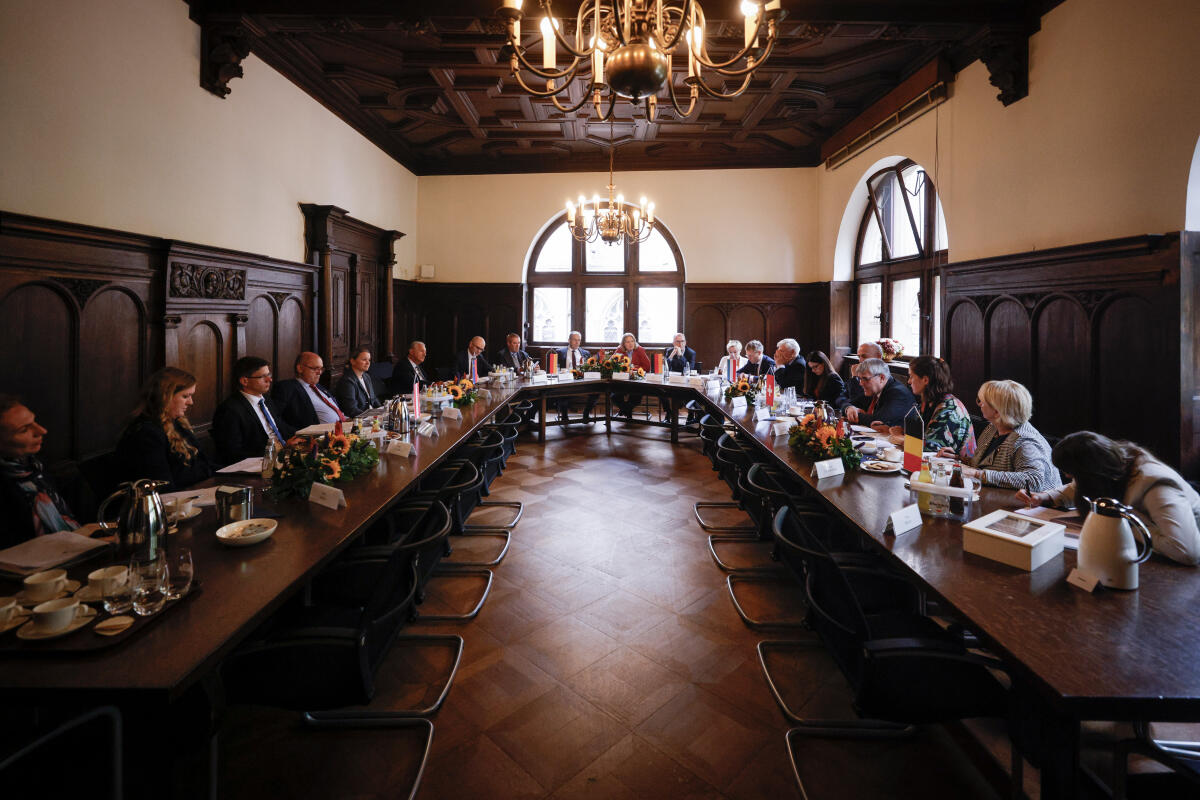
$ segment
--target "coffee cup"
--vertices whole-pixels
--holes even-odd
[[[903,451],[895,447],[889,447],[883,451],[882,456],[884,460],[891,462],[898,463],[903,460]]]
[[[110,566],[98,569],[88,574],[89,585],[102,597],[111,592],[113,588],[127,581],[127,568],[123,566]]]
[[[878,449],[877,443],[873,440],[869,440],[862,442],[859,448],[864,455],[871,456],[875,455]]]
[[[25,578],[23,583],[26,597],[33,602],[39,602],[51,599],[65,588],[67,581],[67,572],[62,569],[53,569],[36,573]]]
[[[187,498],[176,498],[167,502],[166,509],[168,516],[174,519],[181,519],[189,515],[192,511],[194,506],[195,498],[189,497]]]
[[[18,605],[14,597],[0,597],[0,626],[6,625],[17,614]]]
[[[41,632],[51,633],[66,629],[75,619],[81,609],[79,601],[73,598],[61,598],[41,603],[33,608],[32,615],[34,627]]]

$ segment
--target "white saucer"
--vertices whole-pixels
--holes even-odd
[[[23,589],[13,595],[19,604],[27,606],[36,605],[46,601],[65,597],[73,593],[79,589],[81,585],[79,581],[75,580],[67,580],[64,589],[58,593],[50,597],[39,600],[34,600],[28,597],[25,590]]]
[[[202,509],[198,506],[194,505],[190,511],[186,513],[178,515],[169,515],[169,522],[173,525],[180,522],[192,519],[201,513]]]
[[[75,592],[74,597],[81,602],[88,603],[100,602],[103,598],[101,593],[98,587],[93,587],[90,583],[82,586],[79,590]]]
[[[892,462],[874,459],[864,459],[860,465],[860,470],[865,473],[876,474],[893,474],[899,472],[902,466],[900,462]],[[868,465],[879,465],[881,466],[868,467]]]
[[[0,634],[5,633],[24,624],[25,622],[29,621],[30,615],[26,610],[20,609],[22,613],[14,614],[8,621],[0,626]]]
[[[80,629],[91,623],[98,615],[98,611],[87,606],[81,606],[81,611],[72,623],[65,628],[54,632],[43,632],[36,629],[32,620],[17,630],[17,637],[24,640],[47,640],[61,637]]]
[[[277,527],[277,520],[262,518],[243,520],[229,524],[217,529],[216,536],[221,543],[231,546],[246,546],[255,544],[264,540],[271,536]],[[247,529],[255,531],[247,535],[242,532]]]

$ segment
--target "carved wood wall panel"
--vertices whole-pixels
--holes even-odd
[[[954,371],[958,395],[975,412],[975,391],[983,380],[1009,378],[1023,382],[1034,396],[1034,426],[1056,437],[1083,428],[1140,442],[1169,462],[1195,473],[1194,442],[1180,437],[1181,428],[1192,432],[1194,407],[1179,400],[1194,395],[1195,376],[1180,368],[1184,344],[1194,336],[1194,310],[1185,307],[1180,289],[1181,267],[1180,236],[1172,234],[1126,238],[947,265],[945,272],[947,318],[944,354]]]
[[[427,348],[427,364],[434,370],[450,371],[457,352],[465,350],[467,343],[473,336],[482,335],[486,342],[486,354],[490,361],[494,352],[503,347],[506,335],[512,331],[523,335],[521,323],[523,293],[521,284],[460,284],[395,281],[394,308],[397,359],[405,357],[408,342],[415,339],[423,341]],[[535,349],[527,348],[532,355],[541,355]]]
[[[9,345],[0,357],[0,390],[20,393],[50,432],[42,454],[50,465],[82,460],[112,449],[137,400],[139,387],[153,371],[167,363],[189,370],[198,377],[197,397],[189,418],[201,432],[208,428],[213,407],[232,389],[230,368],[235,358],[252,353],[274,361],[287,356],[286,375],[297,351],[312,346],[313,268],[306,265],[176,241],[0,212],[0,334]],[[189,275],[199,275],[199,291],[171,292],[174,264],[192,265]],[[276,316],[274,304],[282,302],[285,312]]]

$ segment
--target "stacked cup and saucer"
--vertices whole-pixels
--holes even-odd
[[[17,637],[26,640],[40,640],[56,638],[86,627],[99,613],[69,594],[80,587],[77,581],[68,581],[65,569],[54,569],[33,574],[24,579],[24,588],[17,596],[22,602],[33,605],[29,618],[17,631]]]

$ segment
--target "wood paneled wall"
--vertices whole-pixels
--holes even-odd
[[[206,431],[215,405],[232,390],[231,363],[242,355],[255,354],[271,360],[276,375],[288,375],[297,352],[312,347],[314,267],[206,246],[0,212],[0,333],[6,346],[0,359],[0,390],[20,394],[49,431],[42,457],[49,464],[82,460],[111,449],[136,402],[139,386],[155,370],[167,363],[193,373],[199,381],[191,419],[200,432]]]
[[[976,389],[986,379],[1013,379],[1028,387],[1034,398],[1034,425],[1056,437],[1084,428],[1139,442],[1170,462],[1194,469],[1195,440],[1180,435],[1185,431],[1193,436],[1195,365],[1190,347],[1183,367],[1184,345],[1196,335],[1180,288],[1181,266],[1179,235],[1135,237],[953,264],[945,267],[945,356],[953,368],[958,394],[974,412]]]
[[[434,369],[451,369],[457,352],[465,351],[467,343],[475,335],[482,335],[486,341],[486,355],[490,359],[493,353],[503,347],[507,333],[522,331],[523,288],[521,284],[505,283],[477,284],[394,281],[394,298],[396,338],[395,352],[398,358],[404,357],[409,342],[417,338],[427,346],[427,363]]]

